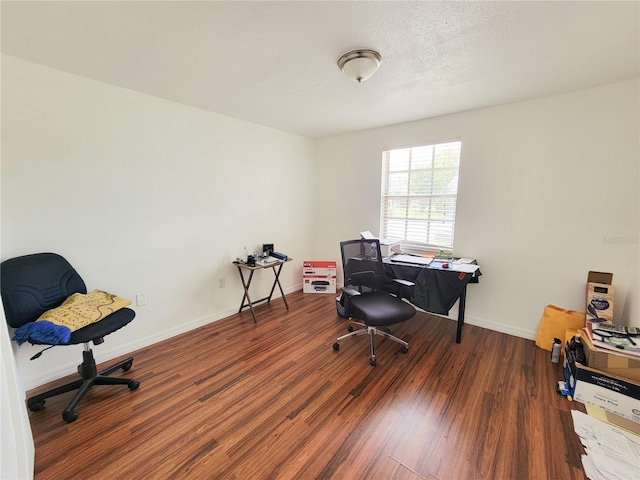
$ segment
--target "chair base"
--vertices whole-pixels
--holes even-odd
[[[136,390],[139,386],[139,381],[127,378],[111,377],[107,375],[121,368],[123,371],[127,371],[131,368],[133,361],[133,357],[130,357],[115,364],[100,372],[97,372],[97,366],[91,349],[85,343],[85,349],[83,352],[83,363],[78,366],[78,372],[83,378],[53,389],[44,393],[31,397],[27,401],[27,406],[32,411],[38,411],[43,409],[45,404],[46,399],[69,391],[78,390],[72,400],[62,412],[62,417],[64,421],[70,423],[76,420],[80,414],[74,409],[82,399],[94,385],[127,385],[130,390]]]
[[[348,328],[350,333],[342,336],[337,339],[333,346],[334,350],[339,350],[339,342],[347,338],[365,335],[369,335],[371,352],[370,365],[375,367],[377,364],[375,353],[375,345],[374,338],[376,334],[390,339],[402,345],[401,349],[402,353],[407,353],[409,347],[408,343],[394,336],[389,332],[381,330],[382,327],[369,326],[363,323],[357,322],[352,322]],[[354,324],[363,328],[353,331]]]

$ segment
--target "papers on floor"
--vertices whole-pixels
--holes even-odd
[[[591,480],[637,480],[640,476],[640,436],[599,420],[577,410],[572,410],[574,429],[580,438],[587,453],[581,457],[586,476]]]

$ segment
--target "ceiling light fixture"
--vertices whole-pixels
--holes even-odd
[[[381,62],[382,58],[378,52],[368,49],[360,49],[348,52],[341,56],[338,61],[338,65],[342,72],[348,77],[360,83],[370,78],[377,70]]]

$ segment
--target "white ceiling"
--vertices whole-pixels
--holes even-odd
[[[640,2],[502,2],[308,1],[100,2],[21,2],[1,1],[1,52],[74,74],[312,138],[318,138],[586,88],[640,76]],[[358,47],[378,50],[383,58],[379,72],[361,85],[344,77],[335,63],[342,54]]]

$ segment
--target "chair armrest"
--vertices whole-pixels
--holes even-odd
[[[407,287],[411,287],[415,286],[415,283],[407,280],[399,279],[392,279],[392,281],[397,283],[403,286]]]
[[[353,288],[349,287],[341,287],[341,289],[343,292],[349,296],[354,296],[361,295],[361,293],[357,290]]]
[[[390,279],[387,284],[389,289],[391,293],[395,295],[401,299],[410,299],[411,297],[412,288],[415,286],[415,283],[407,280],[399,279]]]

